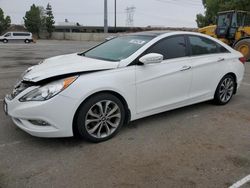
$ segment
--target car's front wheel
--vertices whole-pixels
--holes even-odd
[[[7,39],[3,39],[3,43],[8,43],[8,40]]]
[[[99,142],[107,140],[111,138],[117,134],[124,123],[125,115],[125,110],[123,105],[121,101],[115,96],[111,94],[107,93],[101,93],[91,97],[81,105],[76,115],[75,128],[78,133],[78,135],[87,140],[93,142]]]
[[[231,99],[233,96],[235,90],[236,84],[236,82],[233,76],[231,75],[227,75],[222,78],[217,87],[214,97],[214,102],[219,105],[224,105],[228,103]]]

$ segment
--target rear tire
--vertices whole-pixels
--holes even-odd
[[[24,43],[30,43],[30,40],[26,39],[25,38]]]
[[[224,105],[226,104],[230,101],[234,94],[234,92],[236,88],[236,82],[233,76],[231,75],[225,75],[221,80],[218,85],[214,96],[214,100],[215,104],[220,105]]]
[[[3,43],[8,43],[8,40],[7,39],[3,39]]]
[[[244,57],[248,60],[250,59],[250,39],[243,39],[241,40],[234,45],[234,49],[242,53]]]
[[[125,121],[125,109],[121,101],[115,96],[109,93],[101,93],[93,96],[88,99],[80,106],[75,118],[74,128],[74,132],[76,136],[86,139],[88,141],[96,143],[100,142],[105,141],[115,136],[119,131]]]

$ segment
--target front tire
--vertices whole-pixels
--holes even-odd
[[[124,123],[125,117],[125,110],[123,105],[121,101],[115,96],[111,94],[107,93],[101,93],[91,97],[81,105],[76,115],[76,119],[73,129],[77,131],[77,135],[91,142],[95,143],[105,141],[113,137],[117,134]]]
[[[8,40],[7,39],[3,39],[3,43],[8,43]]]
[[[231,75],[227,75],[222,78],[217,87],[214,97],[214,102],[219,105],[224,105],[228,103],[231,99],[233,96],[234,92],[236,88],[236,82],[233,76]]]

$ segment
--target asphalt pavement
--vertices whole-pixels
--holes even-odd
[[[237,94],[227,106],[216,106],[210,102],[206,102],[159,114],[132,122],[127,126],[123,127],[119,134],[109,141],[97,144],[93,144],[74,138],[62,138],[58,139],[38,138],[29,135],[15,126],[9,117],[5,116],[4,112],[0,109],[0,188],[23,188],[30,187],[41,188],[50,187],[57,188],[68,187],[72,188],[85,187],[117,187],[121,188],[134,187],[201,188],[226,188],[250,174],[250,61],[246,65],[245,78]],[[0,43],[0,106],[6,93],[10,93],[22,72],[30,66],[37,64],[42,59],[58,55],[82,51],[96,44],[96,42],[50,41],[43,40],[33,44],[26,44],[18,43],[4,44]],[[250,187],[249,183],[242,187]]]

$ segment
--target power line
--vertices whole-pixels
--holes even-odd
[[[155,14],[146,13],[142,11],[139,11],[139,9],[137,14],[146,16],[151,18],[155,18],[167,21],[171,21],[170,20],[175,22],[182,21],[188,22],[191,23],[192,21],[185,19],[178,19],[174,17],[168,17]]]
[[[183,4],[185,4],[193,6],[200,6],[203,4],[201,3],[196,2],[198,3],[195,2],[185,1],[169,0],[155,0],[162,3],[171,4],[178,5],[179,6],[183,6]]]

